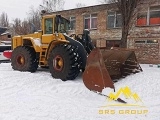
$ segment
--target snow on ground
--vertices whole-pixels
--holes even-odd
[[[129,86],[131,90],[135,92],[139,95],[147,109],[149,113],[145,114],[99,114],[99,111],[106,101],[106,97],[97,94],[88,90],[84,85],[82,81],[81,74],[77,79],[73,81],[68,81],[64,82],[58,79],[53,79],[50,74],[48,70],[42,69],[38,69],[38,71],[34,73],[24,72],[15,71],[11,69],[10,63],[1,63],[0,66],[0,120],[110,120],[115,119],[129,120],[133,120],[137,119],[144,120],[158,120],[160,117],[160,69],[154,65],[153,67],[149,67],[149,65],[141,65],[143,69],[143,72],[137,74],[131,75],[121,80],[115,84],[116,90],[122,87]],[[112,110],[121,109],[121,107],[117,108],[110,108]]]

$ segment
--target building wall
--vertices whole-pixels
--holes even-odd
[[[138,59],[140,63],[146,63],[159,64],[160,62],[160,24],[153,25],[149,25],[149,23],[148,24],[148,25],[137,26],[136,24],[133,26],[128,37],[128,47],[136,50],[136,54]],[[144,12],[151,11],[149,10],[151,6],[159,6],[160,4],[160,0],[156,0],[158,1],[154,3],[149,5],[144,6],[142,7],[146,7],[142,10]],[[144,43],[136,43],[136,41],[145,41]],[[147,41],[156,41],[156,43],[148,43]],[[159,9],[159,13],[160,15],[160,11]],[[149,17],[149,16],[150,15],[146,16]],[[151,18],[146,18],[149,19]],[[147,21],[149,22],[151,21]]]
[[[90,29],[90,35],[95,44],[96,42],[96,40],[120,40],[121,36],[121,29],[117,28],[118,29],[108,29],[107,26],[107,11],[113,9],[113,5],[112,4],[110,5],[100,5],[88,7],[75,9],[62,11],[58,12],[56,12],[56,14],[60,14],[65,17],[67,18],[72,16],[76,17],[76,28],[77,29],[68,31],[70,35],[71,34],[82,34],[84,29],[84,15],[96,13],[97,15],[97,29]]]
[[[108,4],[110,5],[104,4],[106,5],[100,5],[87,7],[68,10],[67,10],[56,12],[56,14],[60,14],[65,17],[67,18],[72,17],[76,17],[76,26],[75,30],[71,30],[67,32],[70,34],[82,34],[84,29],[84,15],[90,14],[97,13],[97,29],[90,29],[90,35],[95,45],[102,46],[103,48],[105,43],[106,47],[111,43],[109,42],[117,41],[113,43],[120,42],[121,36],[121,28],[115,28],[111,29],[107,28],[107,20],[108,12],[111,11],[115,11],[117,10],[115,6],[112,4]],[[136,20],[129,34],[127,43],[128,47],[134,49],[137,56],[139,62],[142,63],[160,63],[160,25],[148,26],[136,26]],[[144,43],[146,44],[140,43],[136,43],[134,42],[138,40],[156,40],[159,42],[155,43]],[[160,0],[157,0],[157,2],[151,5],[160,5]],[[148,4],[145,5],[146,8],[142,10],[146,11],[148,8]],[[144,3],[143,6],[144,8]]]
[[[0,40],[3,41],[11,41],[11,37],[10,33],[6,33],[8,34],[0,35]]]

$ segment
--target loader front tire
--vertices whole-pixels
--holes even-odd
[[[58,78],[62,80],[62,81],[71,80],[75,79],[78,75],[80,71],[79,60],[80,58],[75,47],[71,45],[65,44],[59,44],[61,45],[57,45],[52,51],[49,56],[48,62],[49,66],[50,72],[53,78]]]
[[[27,46],[18,46],[18,47],[14,49],[11,57],[11,65],[14,70],[24,71],[35,72],[37,70],[38,66],[38,61],[36,57],[36,53],[34,49],[34,48]]]

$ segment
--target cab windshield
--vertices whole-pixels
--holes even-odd
[[[62,17],[58,17],[58,22],[56,22],[57,24],[56,23],[57,27],[54,27],[58,29],[54,31],[57,31],[59,33],[66,33],[67,30],[69,30],[69,21],[66,19]]]

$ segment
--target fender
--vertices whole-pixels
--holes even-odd
[[[24,37],[22,41],[23,41],[23,46],[33,46],[33,47],[35,50],[35,52],[41,52],[41,39],[39,38],[28,37]]]
[[[64,40],[60,40],[56,41],[58,40],[54,40],[50,42],[48,47],[46,56],[46,60],[48,60],[49,56],[49,54],[56,45],[60,44],[65,43],[69,44],[69,41]]]

